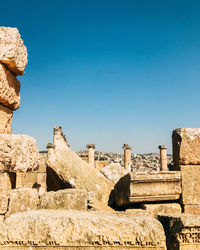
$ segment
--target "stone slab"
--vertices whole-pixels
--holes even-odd
[[[5,67],[1,64],[0,65],[0,103],[1,103],[6,106],[12,110],[15,110],[19,108],[20,106],[20,83],[14,75]]]
[[[95,167],[97,171],[102,171],[100,170],[109,164],[109,162],[107,161],[95,161]]]
[[[37,147],[35,139],[31,137],[26,135],[14,134],[0,134],[0,170],[7,171],[23,171],[21,172],[31,171],[37,169],[39,166],[40,155]]]
[[[27,50],[25,46],[17,28],[4,27],[0,27],[0,62],[6,65],[6,66],[13,74],[18,75],[23,75],[25,67],[26,67],[27,63]]]
[[[198,215],[184,214],[184,213],[179,216],[159,216],[158,218],[161,222],[162,223],[165,230],[167,241],[167,249],[170,250],[195,250],[200,249],[200,216]]]
[[[12,118],[13,114],[12,110],[0,104],[0,134],[11,134],[11,130]]]
[[[159,204],[141,204],[142,208],[153,216],[162,215],[173,215],[178,214],[180,215],[182,211],[181,207],[179,203],[161,203]]]
[[[182,180],[182,203],[185,204],[195,205],[200,205],[200,194],[199,190],[200,186],[200,165],[194,165],[196,166],[190,165],[186,165],[184,166],[180,166],[181,170]]]
[[[181,128],[174,130],[172,135],[173,155],[173,161],[175,165],[200,165],[200,128]]]
[[[7,214],[6,212],[6,217],[8,217],[12,214],[26,211],[35,210],[36,210],[38,205],[39,201],[38,191],[36,189],[26,188],[20,188],[16,189],[12,189],[10,192],[9,199],[9,206]]]
[[[116,213],[93,211],[86,211],[64,210],[57,211],[53,210],[41,210],[37,211],[31,211],[12,215],[6,219],[3,225],[3,231],[2,236],[0,233],[0,242],[8,247],[14,247],[21,242],[21,246],[31,249],[43,249],[53,246],[55,249],[84,250],[82,249],[94,250],[113,249],[111,250],[121,249],[125,249],[150,250],[148,249],[166,250],[165,239],[165,234],[162,226],[160,222],[152,217],[144,214],[139,216],[125,213],[122,212]]]
[[[40,197],[40,201],[38,207],[38,209],[42,209],[69,210],[71,209],[76,210],[87,210],[87,203],[88,195],[86,191],[87,190],[79,189],[66,189],[64,190],[60,190],[55,192],[51,191],[44,194]]]
[[[93,199],[89,201],[88,206],[92,207],[94,210],[101,211],[111,212],[115,212],[116,211],[107,205],[101,202],[96,199]]]
[[[127,205],[140,202],[145,202],[169,200],[175,200],[179,199],[181,192],[181,175],[180,171],[160,171],[162,172],[143,173],[139,173],[133,172],[121,178],[115,186],[115,196],[116,202],[118,206]]]

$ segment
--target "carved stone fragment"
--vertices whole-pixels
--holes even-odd
[[[0,65],[0,103],[1,103],[6,106],[13,110],[15,110],[19,108],[20,106],[20,83],[14,75],[1,64]]]
[[[6,66],[13,74],[18,75],[23,75],[25,67],[26,67],[27,63],[27,50],[20,36],[19,32],[17,28],[4,27],[0,27],[0,62],[6,65]]]
[[[165,171],[167,172],[161,171],[163,172],[142,173],[138,173],[132,172],[125,176],[121,178],[115,186],[115,197],[117,205],[121,206],[122,205],[127,205],[133,203],[149,201],[175,200],[179,199],[181,192],[181,175],[179,171]]]
[[[167,249],[170,250],[189,250],[200,249],[200,216],[196,215],[186,214],[182,214],[178,216],[158,216],[158,218],[161,222],[162,223],[166,233],[167,243]]]
[[[93,211],[60,210],[55,212],[54,210],[41,210],[37,211],[31,211],[22,213],[14,214],[7,218],[4,223],[4,237],[0,238],[0,242],[7,245],[7,247],[14,247],[20,241],[22,242],[22,246],[33,247],[30,249],[43,249],[37,247],[50,247],[50,243],[56,249],[80,250],[85,249],[91,250],[108,249],[112,250],[121,249],[128,249],[147,250],[151,249],[162,250],[166,250],[164,230],[160,222],[152,217],[144,214],[139,216],[121,212],[116,213]],[[35,243],[35,248],[31,243]]]

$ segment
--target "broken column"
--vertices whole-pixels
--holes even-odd
[[[158,147],[160,150],[160,167],[161,171],[168,171],[167,158],[167,146],[163,145],[161,145]]]
[[[185,213],[196,214],[200,214],[200,194],[198,191],[200,187],[200,182],[199,184],[200,176],[200,128],[180,128],[173,131],[172,139],[173,147],[173,160],[175,167],[181,170],[182,182],[182,200],[183,208]]]
[[[132,147],[127,144],[124,144],[122,148],[123,150],[124,148],[124,168],[129,172],[131,172],[131,167],[132,163],[131,158],[131,151]]]
[[[94,167],[95,165],[95,144],[87,144],[87,146],[86,146],[88,150],[88,164],[89,164]]]
[[[90,196],[95,198],[102,202],[107,204],[110,198],[110,194],[114,187],[113,183],[101,174],[94,168],[79,157],[76,152],[72,151],[69,147],[65,137],[62,132],[61,127],[54,129],[54,139],[56,132],[56,138],[60,138],[55,140],[54,140],[54,144],[47,144],[48,152],[47,161],[48,169],[52,171],[60,178],[72,188],[86,189]]]

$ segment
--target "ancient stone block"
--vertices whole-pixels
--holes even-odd
[[[115,210],[111,208],[111,207],[101,202],[96,199],[91,199],[88,204],[88,206],[97,211],[102,211],[111,212],[115,212]]]
[[[61,177],[64,181],[68,182],[73,188],[84,189],[88,192],[94,192],[98,200],[103,202],[107,204],[109,200],[111,192],[114,187],[113,183],[106,178],[100,173],[91,166],[81,159],[75,152],[70,149],[61,129],[61,127],[54,127],[54,145],[48,145],[48,156],[47,163],[49,167],[55,171],[57,175]]]
[[[20,36],[19,32],[16,28],[4,27],[0,27],[0,62],[6,65],[7,68],[16,75],[23,75],[25,67],[26,67],[27,63],[27,50]]]
[[[37,209],[37,206],[39,202],[38,192],[36,189],[26,188],[17,188],[19,189],[14,189],[10,191],[9,200],[9,208],[7,214],[6,212],[6,217],[7,217],[14,213],[22,212],[26,211],[33,210]]]
[[[53,247],[56,249],[80,250],[84,249],[93,250],[104,250],[128,249],[147,250],[151,249],[166,250],[165,235],[162,225],[159,221],[147,215],[133,215],[121,212],[117,213],[90,211],[61,210],[56,212],[52,210],[40,210],[38,211],[31,211],[22,213],[14,214],[7,218],[4,223],[4,238],[0,240],[2,242],[6,243],[7,247],[16,246],[16,242],[21,241],[27,247],[34,249],[34,246],[30,244],[33,242],[37,244],[36,248],[41,249]]]
[[[12,184],[10,174],[5,172],[1,172],[3,173],[0,173],[0,195],[5,195],[9,194],[9,193],[12,188]]]
[[[183,205],[183,209],[184,213],[189,214],[200,215],[200,205]]]
[[[39,166],[39,162],[40,156],[37,148],[36,141],[31,137],[26,135],[14,134],[0,134],[0,170],[13,171],[22,171],[22,172],[34,170],[38,168]]]
[[[194,165],[187,165],[185,166],[181,166],[182,184],[182,203],[185,204],[191,204],[196,205],[194,204],[200,205],[200,194],[199,190],[200,186],[199,179],[200,181],[200,165],[196,166],[198,165],[192,166]]]
[[[58,210],[62,209],[67,210],[73,209],[74,210],[87,210],[87,203],[88,195],[86,191],[87,190],[79,189],[66,189],[64,190],[60,190],[55,192],[51,191],[44,194],[40,197],[40,202],[38,206],[38,209],[53,209]]]
[[[110,163],[110,164],[101,169],[101,172],[104,176],[115,184],[119,181],[120,178],[129,173],[128,172],[125,168],[124,168],[118,163]]]
[[[181,216],[159,216],[158,218],[161,222],[162,223],[165,230],[167,241],[167,249],[170,250],[193,250],[200,249],[200,216],[196,215],[184,214],[179,215]]]
[[[162,215],[176,215],[176,214],[180,215],[182,211],[180,204],[176,203],[162,203],[158,204],[142,204],[142,208],[144,209],[153,216]]]
[[[0,134],[10,134],[11,132],[11,125],[13,113],[10,109],[2,105],[0,105]]]
[[[175,165],[193,165],[200,164],[200,128],[180,128],[175,130],[174,130],[172,135],[173,153],[173,160]]]
[[[14,75],[1,64],[0,65],[0,103],[1,103],[6,106],[13,110],[15,110],[20,107],[20,83]]]
[[[9,199],[8,195],[0,194],[0,215],[5,214],[7,212],[8,206],[8,197]]]
[[[115,186],[115,197],[117,205],[121,206],[122,205],[127,205],[133,203],[149,201],[175,200],[179,199],[181,192],[181,176],[179,171],[166,171],[168,172],[161,171],[163,172],[139,173],[131,172],[131,173],[121,178]]]

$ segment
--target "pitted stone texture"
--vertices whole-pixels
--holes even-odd
[[[50,148],[48,150],[47,165],[56,172],[57,175],[66,182],[70,184],[72,188],[84,189],[88,192],[93,192],[95,198],[107,204],[110,198],[110,194],[114,187],[113,183],[106,178],[100,173],[87,163],[80,158],[75,152],[70,149],[68,144],[64,136],[60,127],[58,127],[60,131],[56,130],[54,137],[54,145]]]
[[[9,206],[8,212],[6,213],[6,217],[10,216],[10,215],[15,213],[22,212],[26,211],[33,210],[37,209],[37,206],[39,202],[38,192],[36,189],[26,188],[20,188],[18,189],[14,189],[10,191]]]
[[[129,173],[128,172],[128,171],[121,166],[120,164],[116,163],[110,163],[110,164],[101,169],[101,172],[104,176],[115,184],[117,183],[120,178]]]
[[[165,240],[165,236],[163,228],[159,221],[147,215],[133,215],[121,212],[116,213],[93,211],[86,211],[62,210],[58,211],[52,210],[40,210],[38,211],[31,211],[22,213],[14,214],[5,220],[4,225],[4,229],[6,233],[6,238],[11,242],[10,245],[14,244],[13,241],[19,241],[28,242],[27,247],[31,245],[28,241],[40,242],[39,244],[47,245],[47,242],[55,242],[58,249],[63,246],[70,250],[89,249],[87,250],[110,249],[114,250],[119,249],[130,249],[147,250],[151,249],[164,250],[166,249]]]
[[[173,147],[173,160],[175,165],[196,165],[200,164],[200,128],[180,128],[173,131],[172,139]]]
[[[20,83],[14,75],[1,64],[0,65],[0,103],[1,103],[6,106],[13,110],[15,110],[20,107]]]
[[[184,165],[186,166],[181,166],[182,184],[182,203],[185,204],[196,205],[200,205],[200,195],[199,191],[200,185],[200,165]]]
[[[26,67],[27,63],[27,50],[25,46],[17,28],[4,27],[0,27],[0,62],[6,65],[6,66],[10,71],[16,75],[23,75],[25,67]]]
[[[14,134],[0,134],[0,170],[13,171],[20,171],[24,172],[34,170],[38,168],[39,166],[40,156],[37,147],[35,139],[31,137],[26,135]]]
[[[72,209],[73,210],[87,210],[87,202],[88,196],[86,190],[80,189],[67,189],[63,190],[60,190],[55,192],[51,191],[44,194],[40,197],[40,202],[38,206],[38,209],[52,209],[59,210],[63,209],[68,210]]]
[[[2,105],[0,105],[0,134],[11,134],[11,127],[13,112],[8,108]]]

